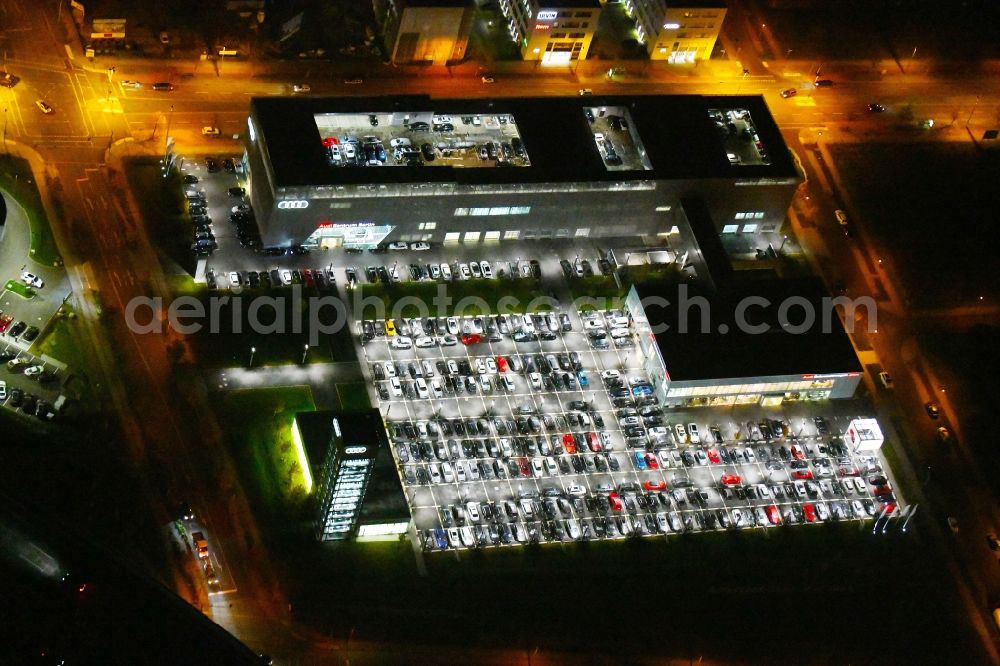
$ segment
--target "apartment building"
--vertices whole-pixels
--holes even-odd
[[[505,0],[499,0],[501,10],[507,21],[507,28],[511,38],[518,46],[524,60],[539,60],[544,65],[562,65],[586,58],[600,18],[601,3],[597,0]]]
[[[626,12],[635,19],[637,32],[640,42],[644,44],[652,60],[666,60],[673,64],[689,64],[699,60],[706,60],[710,58],[721,29],[727,11],[725,0],[685,0],[675,3],[664,0],[625,0]]]

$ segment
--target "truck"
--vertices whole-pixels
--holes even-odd
[[[207,559],[209,556],[208,543],[203,533],[199,531],[192,533],[191,537],[199,558]]]

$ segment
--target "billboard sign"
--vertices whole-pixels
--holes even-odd
[[[122,18],[99,19],[95,18],[92,22],[92,26],[91,39],[125,39],[125,33],[126,19]]]

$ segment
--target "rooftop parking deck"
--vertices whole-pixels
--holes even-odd
[[[464,168],[531,166],[513,115],[502,113],[452,116],[425,112],[398,112],[316,114],[314,118],[330,165],[336,167],[421,166],[444,166]]]

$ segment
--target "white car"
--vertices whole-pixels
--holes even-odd
[[[483,277],[481,265],[476,262],[472,262],[469,264],[469,268],[473,277],[478,278]]]
[[[461,482],[465,482],[467,479],[465,464],[460,461],[454,462],[455,474],[457,481]]]
[[[487,358],[485,362],[486,362],[487,372],[496,374],[498,371],[497,365],[493,358]]]
[[[843,226],[848,226],[849,222],[846,212],[842,210],[838,209],[834,213],[839,224]]]
[[[401,387],[401,383],[398,377],[394,377],[389,380],[390,389],[393,397],[399,398],[403,396],[402,388]]]
[[[412,339],[406,336],[397,336],[392,339],[390,345],[393,349],[397,349],[404,350],[411,349],[413,345]]]
[[[460,263],[459,268],[460,278],[463,280],[467,280],[471,278],[472,274],[469,265],[465,263]]]
[[[125,89],[141,89],[142,85],[140,82],[132,80],[124,80],[120,82],[121,87]]]
[[[410,249],[416,251],[425,251],[430,249],[432,247],[428,243],[424,242],[416,242],[410,244]]]
[[[699,435],[698,426],[694,423],[688,423],[687,426],[687,430],[690,441],[693,444],[697,444],[701,442],[700,433]]]
[[[397,373],[395,365],[392,361],[385,361],[384,364],[384,371],[386,376],[390,378],[396,377]]]
[[[221,131],[219,128],[206,126],[202,128],[202,135],[207,136],[217,136],[221,135]]]
[[[554,459],[550,455],[544,459],[545,468],[550,476],[554,476],[558,474],[558,467]]]
[[[428,348],[436,346],[435,338],[428,336],[422,336],[417,338],[415,343],[418,348]]]
[[[621,373],[616,370],[607,370],[601,373],[601,377],[605,382],[617,380],[621,379]]]
[[[27,367],[24,371],[25,376],[32,376],[41,374],[44,370],[44,365],[34,365]]]
[[[0,381],[0,403],[6,400],[8,396],[7,391],[7,386],[5,381]]]
[[[665,427],[659,426],[648,428],[647,433],[650,439],[656,441],[654,440],[663,439],[669,437],[669,432]]]
[[[405,250],[409,249],[409,245],[405,242],[397,241],[398,242],[393,242],[389,244],[388,249],[393,250]]]
[[[423,378],[418,378],[415,382],[416,389],[418,398],[429,398],[429,391],[428,386],[426,382]]]
[[[437,463],[432,463],[428,465],[428,470],[431,482],[434,483],[442,483],[442,478],[441,469]]]
[[[441,472],[444,482],[451,483],[455,482],[455,476],[454,471],[450,463],[446,462],[441,464]]]
[[[443,347],[454,346],[457,344],[457,338],[453,335],[445,335],[438,338],[438,344]]]
[[[565,488],[566,493],[572,496],[579,497],[585,496],[587,493],[587,489],[583,486],[579,484],[571,484]]]
[[[479,507],[478,503],[469,501],[466,505],[466,515],[468,519],[472,522],[480,522],[480,516]]]
[[[532,458],[531,464],[533,475],[537,478],[541,478],[544,474],[544,470],[543,463],[541,459],[536,457],[537,458]]]
[[[239,272],[234,271],[229,273],[230,281],[231,285],[235,287],[239,286],[241,283],[241,277]]]
[[[440,266],[441,276],[443,280],[450,281],[452,278],[452,272],[450,266],[446,263],[442,263]]]
[[[528,375],[533,389],[538,390],[542,390],[542,377],[540,373],[536,372],[533,372]]]
[[[287,285],[292,283],[292,276],[290,270],[283,270],[281,273],[282,283]]]
[[[480,264],[481,271],[484,278],[491,279],[493,278],[493,273],[492,268],[489,262],[485,261],[481,261]]]
[[[44,281],[33,273],[27,271],[23,271],[21,277],[22,282],[31,287],[40,289],[44,287]]]
[[[307,93],[311,91],[310,85],[303,83],[298,84],[294,84],[292,87],[292,93]]]
[[[683,444],[687,442],[687,432],[683,424],[678,423],[674,425],[674,430],[678,445],[679,444]]]
[[[439,380],[435,379],[431,381],[431,390],[434,398],[439,399],[443,398],[443,389],[441,384]]]

